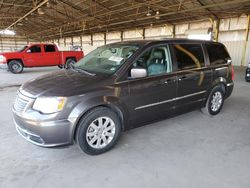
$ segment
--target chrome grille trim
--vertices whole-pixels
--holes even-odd
[[[32,99],[23,95],[23,94],[18,91],[16,97],[15,101],[13,106],[16,112],[20,113],[24,112]]]

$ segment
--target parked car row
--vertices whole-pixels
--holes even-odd
[[[0,68],[8,69],[9,70],[13,73],[17,74],[22,72],[24,67],[25,68],[36,67],[53,66],[57,66],[61,68],[69,68],[75,63],[82,58],[83,58],[83,54],[84,55],[82,51],[59,51],[56,45],[52,44],[31,44],[23,47],[20,51],[16,52],[0,53]]]
[[[37,145],[47,147],[77,143],[82,150],[88,154],[93,155],[100,154],[109,150],[118,142],[121,132],[133,128],[200,108],[209,115],[216,115],[221,111],[225,99],[231,95],[234,85],[234,71],[230,57],[224,45],[215,42],[178,39],[170,39],[168,40],[155,40],[129,41],[110,44],[97,48],[75,64],[71,69],[54,72],[23,84],[19,90],[13,108],[14,121],[17,131],[27,140]],[[64,65],[68,57],[74,56],[77,61],[83,54],[70,52],[66,57],[62,52],[58,52],[58,65]],[[46,45],[40,45],[41,52],[45,54]],[[31,47],[27,47],[22,51],[28,55]],[[29,62],[26,57],[23,62]]]

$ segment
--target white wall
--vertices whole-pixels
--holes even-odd
[[[240,17],[236,18],[221,19],[220,24],[219,31],[220,29],[219,36],[219,42],[224,43],[227,48],[232,58],[233,62],[233,64],[239,66],[240,66],[243,62],[245,66],[250,61],[249,40],[246,45],[246,43],[245,39],[246,35],[247,19],[247,17]],[[243,53],[245,46],[247,46],[246,53],[246,54]],[[242,56],[245,55],[245,58]]]
[[[102,45],[121,41],[134,40],[151,39],[172,38],[174,35],[174,25],[163,24],[165,25],[154,27],[148,27],[143,29],[139,28],[130,30],[126,30],[122,32],[118,31],[117,32],[97,33],[92,35],[87,35],[70,37],[52,40],[47,42],[52,42],[58,44],[60,50],[71,50],[72,45],[77,46],[81,46],[85,54]],[[246,43],[245,39],[246,35],[247,17],[243,17],[223,19],[220,20],[218,40],[226,45],[235,65],[241,65],[243,59],[245,65],[250,59],[250,42]],[[215,22],[213,23],[209,20],[205,21],[195,22],[190,23],[182,24],[175,25],[175,38],[188,38],[188,31],[197,30],[203,30],[205,31],[212,27],[215,27]],[[8,39],[1,37],[0,40],[0,51],[12,51],[28,43],[27,39],[18,40],[13,37]],[[245,45],[247,48],[246,52],[246,56],[247,57],[243,58],[243,52]]]
[[[220,19],[219,32],[218,41],[225,44],[232,58],[234,65],[241,65],[243,59],[245,66],[247,62],[250,61],[250,42],[247,43],[247,51],[245,60],[243,57],[243,50],[245,46],[246,27],[247,23],[247,17],[237,17],[239,18]],[[153,39],[170,38],[174,37],[174,29],[173,25],[168,25],[166,24],[162,26],[144,28],[144,30],[139,28],[139,29],[128,30],[121,32],[110,32],[106,33],[106,44],[115,42],[131,40]],[[91,39],[91,35],[86,35],[81,37],[65,38],[66,44],[64,44],[64,40],[60,39],[59,45],[61,49],[69,50],[71,45],[81,45],[86,55],[88,53],[97,47],[105,44],[105,33],[97,33],[92,36],[92,42]],[[175,25],[175,38],[187,38],[189,31],[193,31],[197,30],[206,31],[210,28],[215,27],[215,21],[214,23],[208,20],[209,21],[195,22]]]
[[[0,52],[9,52],[16,51],[20,49],[24,46],[28,44],[28,43],[35,42],[35,41],[27,39],[27,38],[16,37],[12,37],[0,36]]]

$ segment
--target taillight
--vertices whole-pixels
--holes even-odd
[[[235,78],[234,67],[235,66],[231,65],[231,72],[232,76],[232,80],[233,82]]]

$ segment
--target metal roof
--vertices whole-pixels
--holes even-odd
[[[149,27],[151,24],[156,25],[185,23],[198,20],[207,20],[210,18],[215,19],[239,16],[243,14],[250,14],[250,0],[2,0],[0,3],[0,30],[7,29],[13,29],[20,35],[35,39],[49,39],[58,38],[61,36],[70,36],[102,32],[119,31],[134,28]]]

